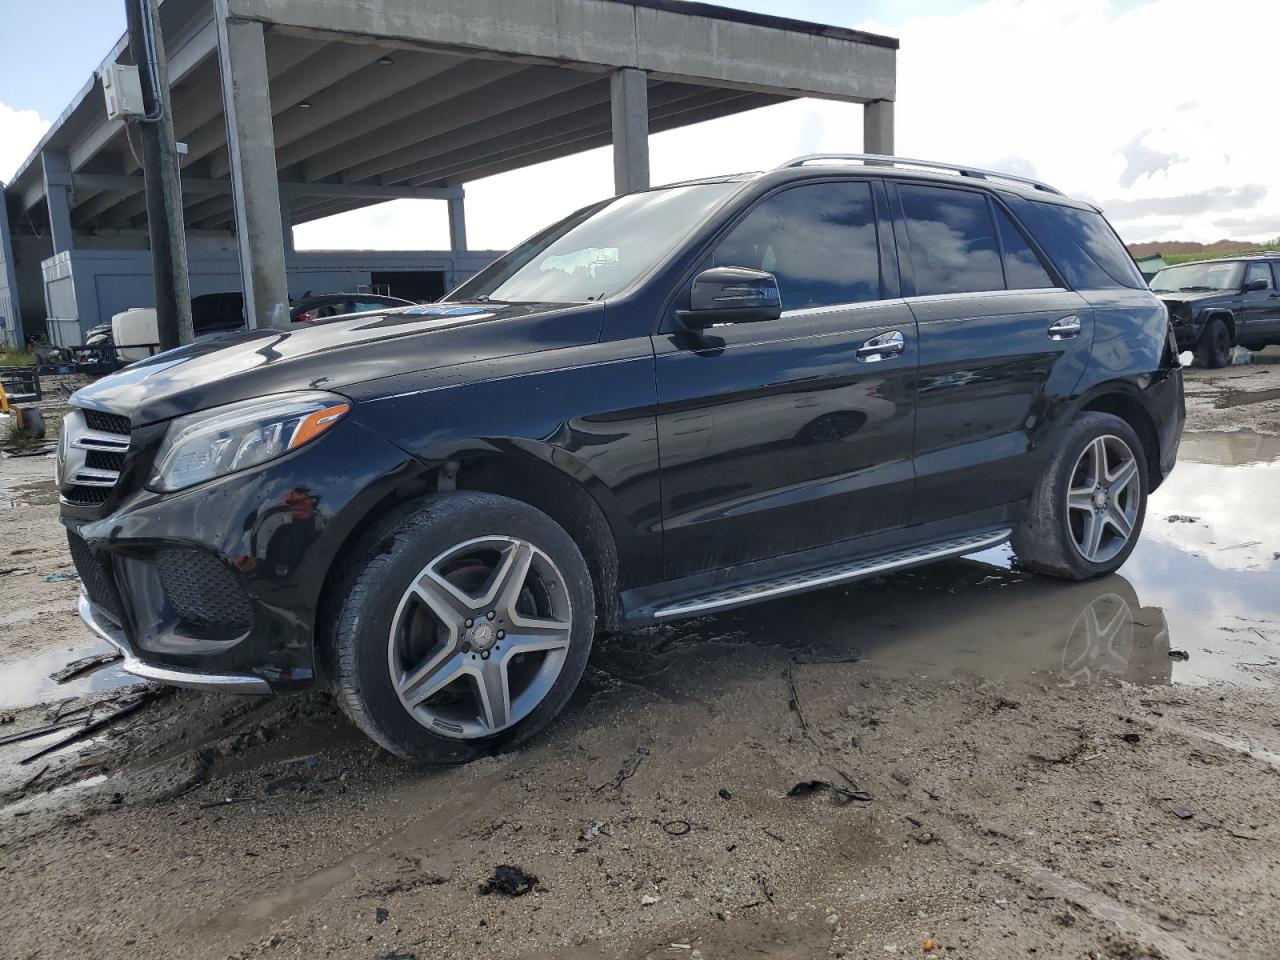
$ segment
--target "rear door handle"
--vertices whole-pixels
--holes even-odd
[[[1048,328],[1047,334],[1051,340],[1060,341],[1076,337],[1081,332],[1081,322],[1078,316],[1072,315],[1058,320]]]
[[[902,354],[905,349],[905,337],[900,331],[893,330],[876,336],[868,340],[856,350],[856,359],[860,362],[878,362]]]

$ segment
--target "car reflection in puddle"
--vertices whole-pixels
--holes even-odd
[[[1280,513],[1272,510],[1280,484],[1280,438],[1243,432],[1184,435],[1178,468],[1152,497],[1141,540],[1119,574],[1076,584],[1017,570],[1008,546],[840,588],[820,591],[673,626],[670,642],[784,643],[793,650],[818,650],[834,655],[857,653],[885,673],[938,678],[965,675],[989,681],[1084,686],[1118,681],[1137,685],[1200,684],[1218,680],[1260,685],[1270,679],[1258,669],[1280,664],[1280,590],[1276,589],[1280,532]],[[1187,661],[1172,659],[1170,650],[1190,654]]]

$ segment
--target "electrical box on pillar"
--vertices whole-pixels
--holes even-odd
[[[138,68],[136,66],[110,63],[102,68],[100,75],[108,120],[114,120],[145,114]]]

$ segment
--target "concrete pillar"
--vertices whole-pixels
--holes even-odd
[[[71,205],[71,176],[68,158],[66,152],[48,150],[41,153],[44,184],[53,254],[74,249],[74,242],[70,215]]]
[[[289,328],[289,315],[283,228],[276,163],[263,24],[229,18],[228,0],[215,0],[221,81],[243,290],[249,327]]]
[[[19,349],[24,348],[25,338],[22,321],[20,297],[14,264],[11,233],[3,184],[0,184],[0,343],[4,343],[6,336]]]
[[[876,100],[865,104],[863,110],[863,149],[866,154],[894,155],[894,102],[887,100]]]
[[[616,193],[621,194],[646,189],[650,186],[650,178],[648,145],[649,121],[646,72],[633,68],[623,68],[614,72],[611,78],[612,134],[615,186]]]
[[[284,253],[286,257],[291,257],[295,252],[293,231],[289,203],[291,198],[288,191],[278,187],[280,198],[280,213]]]
[[[463,196],[447,199],[449,226],[450,246],[452,251],[465,251],[467,247],[464,201]]]

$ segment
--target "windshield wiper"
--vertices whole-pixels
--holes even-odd
[[[1198,285],[1186,286],[1178,288],[1178,292],[1211,292],[1218,289],[1210,286]]]
[[[494,300],[485,295],[475,297],[461,298],[447,302],[464,304],[471,303],[507,304],[507,301],[499,300]]]

